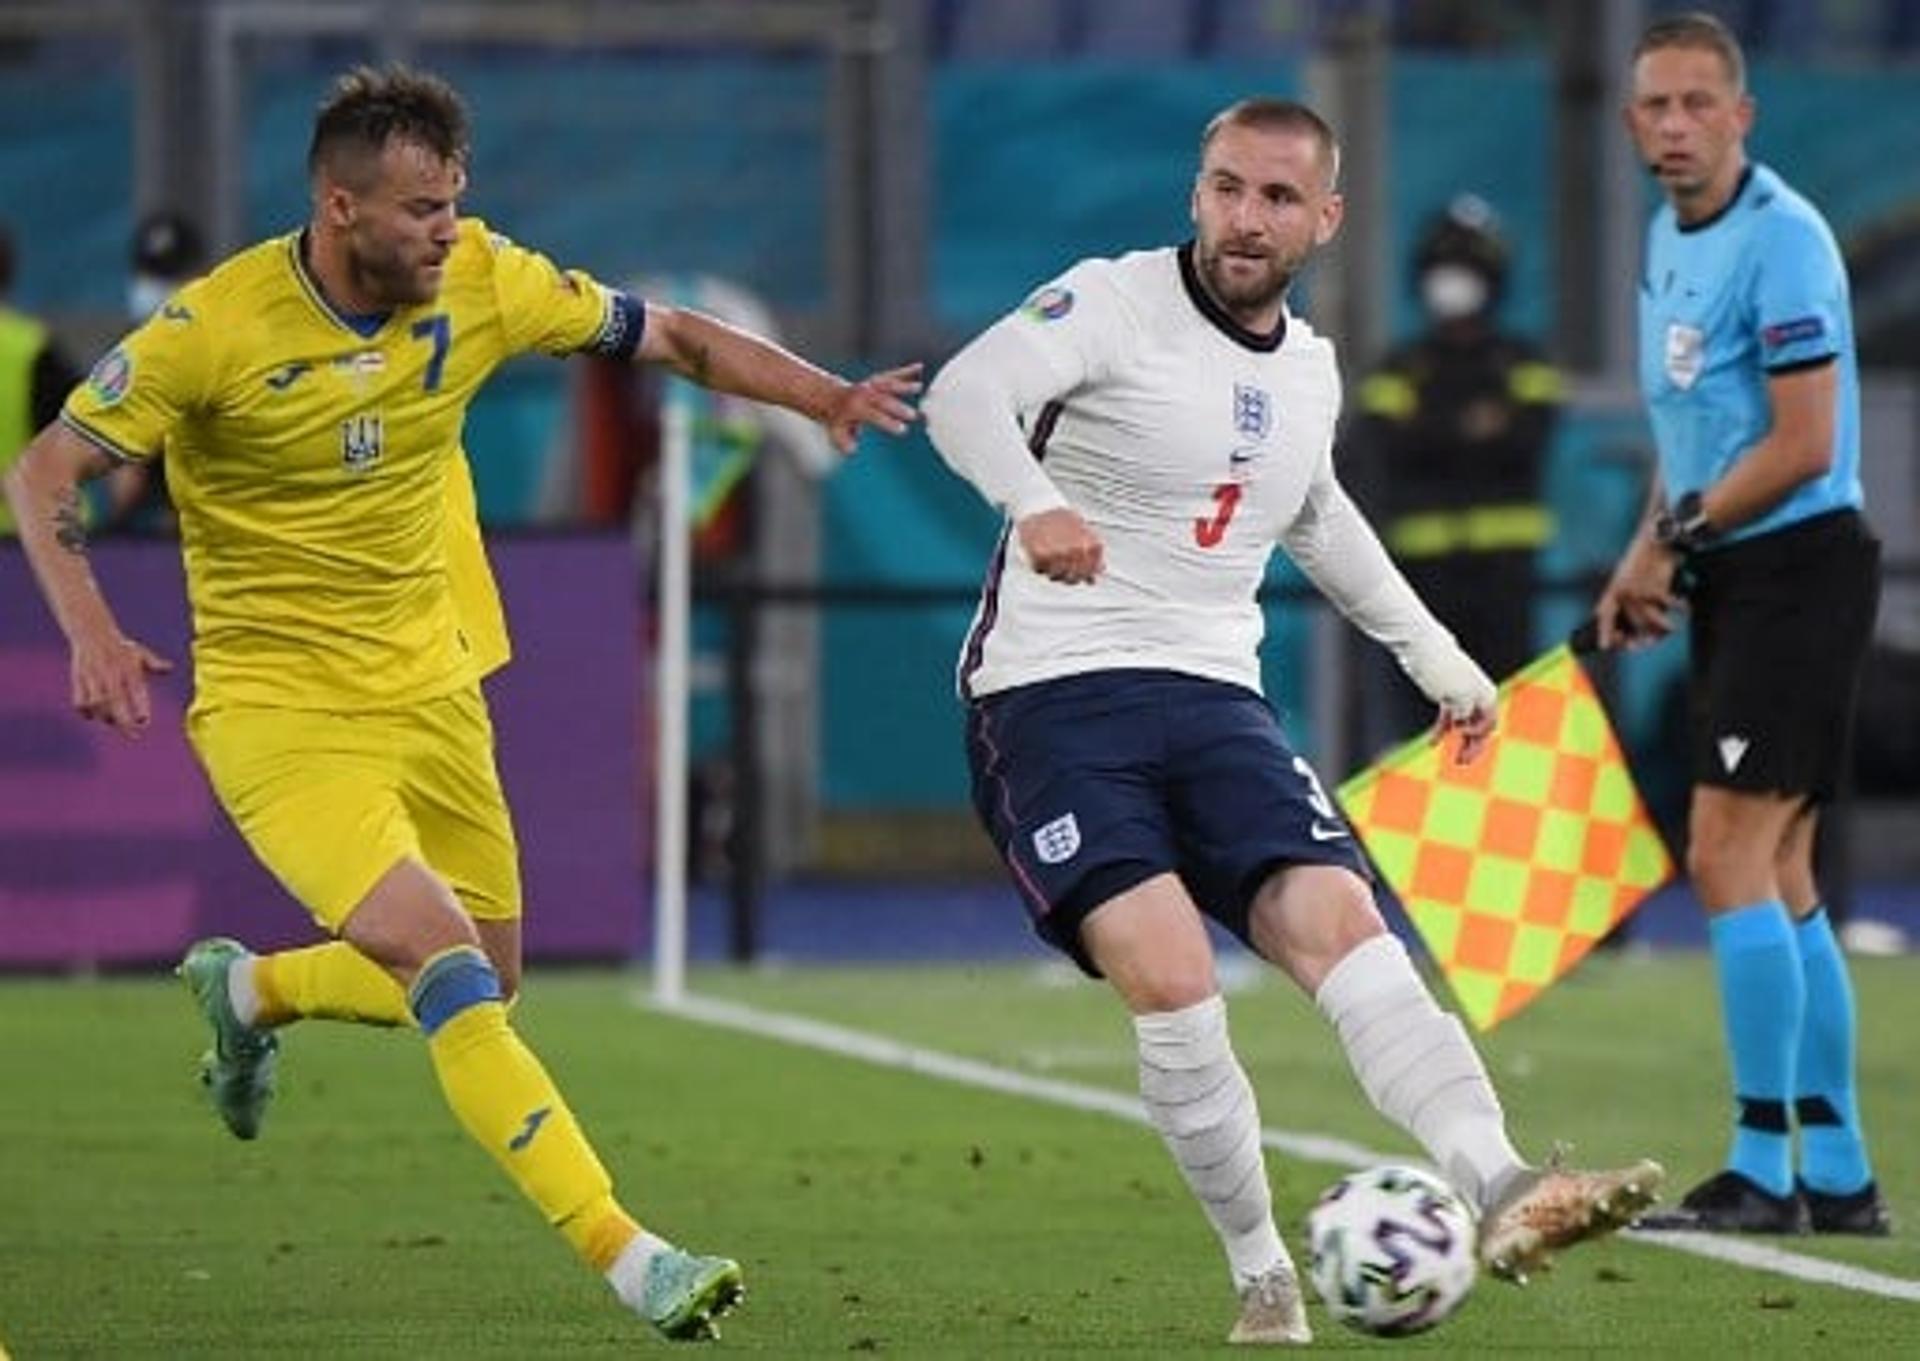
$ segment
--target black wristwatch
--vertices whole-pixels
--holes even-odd
[[[1654,537],[1657,542],[1684,554],[1690,554],[1710,545],[1717,536],[1717,531],[1704,512],[1701,492],[1689,491],[1681,496],[1670,508],[1657,513],[1654,523]]]

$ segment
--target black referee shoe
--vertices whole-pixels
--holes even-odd
[[[1640,1230],[1765,1234],[1803,1234],[1807,1232],[1807,1207],[1797,1192],[1784,1196],[1775,1196],[1741,1173],[1730,1169],[1721,1171],[1690,1190],[1674,1209],[1654,1211],[1635,1220],[1632,1227]]]
[[[1845,1194],[1829,1194],[1815,1191],[1803,1182],[1798,1183],[1799,1192],[1806,1204],[1813,1233],[1884,1237],[1892,1234],[1891,1215],[1875,1183],[1871,1180],[1858,1191]]]

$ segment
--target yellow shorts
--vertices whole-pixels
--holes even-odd
[[[223,806],[259,859],[328,931],[336,933],[377,881],[404,857],[419,859],[448,882],[469,914],[477,919],[515,919],[522,913],[517,845],[494,760],[492,723],[477,685],[404,709],[359,714],[260,707],[218,707],[190,714],[188,735]]]

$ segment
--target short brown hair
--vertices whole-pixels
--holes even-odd
[[[1736,90],[1745,90],[1746,66],[1740,42],[1728,27],[1713,15],[1701,12],[1689,12],[1664,18],[1649,25],[1642,34],[1632,53],[1633,62],[1651,51],[1675,48],[1684,48],[1709,51],[1719,56]]]
[[[359,65],[338,77],[317,112],[307,160],[310,176],[324,168],[343,180],[364,179],[367,167],[395,139],[416,143],[447,161],[465,164],[469,151],[469,122],[464,104],[450,84],[433,74],[394,64],[383,69]]]
[[[1317,141],[1321,161],[1328,168],[1328,184],[1337,181],[1339,166],[1339,145],[1331,126],[1309,106],[1294,100],[1269,96],[1256,96],[1240,100],[1217,113],[1203,129],[1199,144],[1200,157],[1203,162],[1211,143],[1222,129],[1230,125],[1305,135]]]

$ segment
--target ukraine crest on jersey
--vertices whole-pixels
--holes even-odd
[[[628,357],[638,342],[644,314],[639,303],[466,220],[447,260],[439,297],[374,318],[342,317],[326,301],[304,265],[299,233],[255,245],[185,288],[165,309],[122,341],[69,398],[62,419],[116,458],[142,462],[165,450],[170,490],[177,507],[195,626],[196,704],[226,702],[344,710],[397,706],[454,690],[506,659],[506,634],[480,541],[470,475],[460,444],[462,421],[476,390],[501,362],[517,353],[594,351]]]

